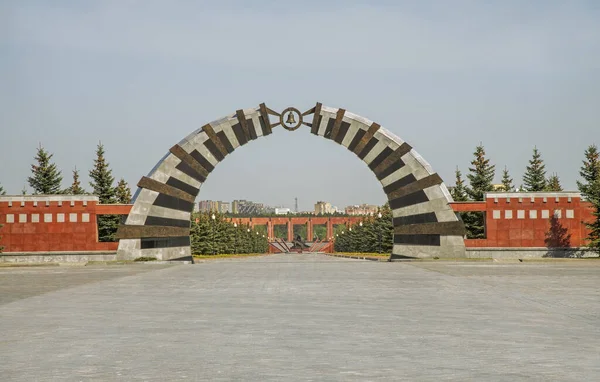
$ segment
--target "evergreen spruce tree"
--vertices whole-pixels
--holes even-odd
[[[197,213],[193,214],[191,225],[191,249],[193,254],[211,255],[222,254],[259,253],[264,253],[268,251],[268,240],[265,226],[258,226],[253,229],[248,226],[236,225],[224,216],[216,212],[210,212],[208,213]],[[215,218],[211,219],[214,213]]]
[[[104,156],[105,152],[103,144],[99,142],[96,152],[96,158],[94,161],[94,166],[92,170],[90,170],[89,175],[92,180],[90,183],[94,195],[97,195],[101,204],[111,204],[116,202],[115,195],[115,189],[113,185],[114,181],[114,177],[112,175],[112,171],[109,167],[109,165]]]
[[[529,162],[529,164],[526,168],[526,171],[523,177],[523,182],[526,190],[530,192],[535,192],[544,191],[546,188],[546,176],[545,165],[538,149],[534,147],[532,158]]]
[[[562,184],[561,186],[560,180],[557,174],[553,174],[547,179],[546,184],[545,191],[552,192],[558,192],[563,191]]]
[[[21,191],[21,195],[27,195],[27,189],[25,185],[24,185]]]
[[[590,222],[586,223],[589,233],[587,240],[589,248],[600,255],[600,154],[596,145],[590,145],[585,152],[585,159],[581,168],[580,173],[583,181],[577,181],[578,187],[584,199],[591,203],[593,210],[592,214],[594,219]]]
[[[335,234],[334,250],[338,252],[357,253],[391,253],[393,245],[393,235],[392,212],[387,203],[379,209],[379,210],[377,215],[362,220],[362,225],[359,223],[353,225],[347,229],[335,229]],[[381,219],[378,215],[381,212]]]
[[[392,254],[393,244],[393,220],[392,211],[387,202],[379,210],[382,216],[381,218],[377,217],[372,220],[373,231],[377,236],[371,235],[372,244],[369,252],[379,252],[388,254]]]
[[[513,180],[510,176],[507,167],[505,167],[503,171],[502,179],[501,181],[503,190],[506,192],[510,192],[514,190]]]
[[[462,174],[458,167],[457,167],[455,171],[455,175],[456,177],[455,181],[455,185],[450,192],[452,197],[455,202],[467,201],[468,197],[466,191],[466,187],[462,178]]]
[[[495,173],[495,165],[490,164],[490,160],[485,157],[485,150],[482,144],[476,147],[474,154],[474,158],[471,163],[472,167],[469,167],[469,174],[467,174],[470,184],[466,191],[471,200],[479,201],[483,201],[485,193],[493,190],[493,180]],[[477,212],[469,212],[461,215],[467,230],[467,238],[485,238],[485,214]]]
[[[109,164],[104,157],[105,152],[102,143],[99,143],[96,151],[96,158],[94,161],[94,167],[90,170],[89,175],[91,179],[90,185],[93,191],[93,194],[98,196],[100,204],[109,204],[116,203],[114,181],[112,174],[112,170],[109,168]],[[99,215],[97,219],[98,223],[98,239],[102,242],[111,242],[116,240],[115,236],[120,220],[120,215]]]
[[[466,175],[471,185],[466,190],[467,194],[471,200],[478,201],[484,201],[484,194],[487,192],[493,191],[493,181],[495,173],[495,165],[491,165],[489,160],[485,156],[485,150],[481,142],[480,145],[476,147],[474,154],[474,158],[471,163],[472,167],[469,167],[469,174]]]
[[[191,248],[192,254],[208,254],[212,253],[211,231],[210,220],[208,214],[204,213],[192,214],[192,220],[190,236],[191,236]]]
[[[65,190],[65,194],[66,193],[73,195],[81,195],[86,193],[84,189],[81,187],[81,183],[79,180],[79,171],[75,168],[73,171],[73,180],[72,184],[69,188]]]
[[[131,197],[132,199],[131,191],[126,181],[122,178],[119,181],[115,190],[115,195],[117,203],[123,204],[127,204],[131,203]]]
[[[53,154],[48,153],[40,144],[35,159],[37,163],[31,165],[32,176],[28,177],[28,183],[32,188],[34,194],[48,195],[61,193],[61,186],[62,178],[61,173],[57,168],[56,164],[51,162]]]

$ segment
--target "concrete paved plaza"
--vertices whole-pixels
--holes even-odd
[[[0,330],[0,377],[3,381],[90,380],[195,380],[228,381],[353,380],[430,381],[453,380],[513,381],[518,380],[581,381],[600,380],[600,261],[541,264],[515,264],[431,262],[391,263],[342,259],[319,255],[275,255],[266,257],[205,262],[201,264],[169,266],[151,265],[23,268],[0,269]]]

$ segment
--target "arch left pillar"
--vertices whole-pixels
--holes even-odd
[[[272,131],[266,108],[263,103],[259,108],[239,110],[234,114],[212,122],[196,130],[170,149],[148,174],[138,182],[138,189],[133,199],[133,207],[124,225],[120,225],[117,236],[120,240],[116,259],[125,260],[133,260],[139,257],[154,257],[159,260],[172,260],[187,259],[191,258],[190,237],[190,221],[195,199],[207,177],[223,159],[237,148],[259,137],[269,135]]]

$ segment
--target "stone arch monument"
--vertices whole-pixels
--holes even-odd
[[[262,103],[258,108],[238,110],[233,114],[206,124],[172,147],[169,151],[139,183],[131,211],[124,224],[119,227],[118,259],[133,259],[144,256],[165,260],[188,258],[191,254],[189,231],[194,202],[202,184],[217,165],[236,149],[260,137],[270,135],[273,128],[280,126],[292,132],[302,125],[310,127],[311,133],[336,142],[356,154],[370,168],[382,185],[393,213],[394,243],[390,259],[406,257],[465,257],[464,237],[464,224],[458,220],[449,203],[452,199],[441,178],[409,144],[376,123],[340,108],[333,108],[318,104],[304,113],[291,107],[278,114]],[[305,118],[311,115],[313,122],[306,122]]]

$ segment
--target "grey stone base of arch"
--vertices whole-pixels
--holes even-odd
[[[392,259],[404,257],[423,258],[427,257],[452,258],[465,257],[464,228],[449,204],[453,200],[441,178],[421,156],[408,143],[376,123],[340,108],[333,108],[318,104],[302,116],[313,114],[312,123],[302,122],[311,128],[311,133],[339,144],[355,154],[369,167],[382,186],[392,210],[394,231],[394,241]],[[268,115],[282,116],[262,104],[257,108],[245,109],[210,123],[193,132],[169,150],[148,175],[140,180],[132,209],[124,225],[119,228],[120,241],[117,255],[118,259],[134,259],[140,257],[154,257],[160,260],[171,260],[191,257],[189,230],[194,201],[207,177],[225,157],[236,149],[257,138],[270,135],[273,128],[283,122],[272,124]]]

